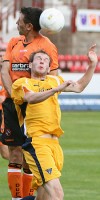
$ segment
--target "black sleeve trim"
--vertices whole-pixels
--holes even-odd
[[[51,71],[53,71],[59,69],[59,66],[58,68],[50,70]]]
[[[10,60],[4,60],[1,62],[6,62],[4,61],[10,62]]]

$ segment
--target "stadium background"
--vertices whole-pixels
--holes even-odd
[[[92,44],[96,43],[97,45],[96,51],[97,51],[99,61],[94,75],[91,82],[85,90],[80,95],[76,94],[69,94],[65,95],[63,93],[59,98],[59,102],[61,106],[62,111],[71,111],[69,112],[62,112],[62,126],[65,132],[64,138],[62,137],[60,141],[64,152],[65,159],[64,166],[62,174],[61,182],[64,189],[65,195],[64,200],[100,200],[100,131],[100,121],[99,123],[100,113],[98,112],[100,109],[100,77],[99,79],[100,71],[100,41],[99,37],[100,33],[100,1],[98,0],[38,0],[0,0],[0,55],[2,56],[6,48],[8,42],[11,37],[18,35],[16,28],[16,21],[18,16],[18,12],[21,6],[38,6],[44,8],[55,7],[62,11],[65,17],[65,26],[59,34],[47,36],[55,43],[58,48],[59,56],[59,74],[66,79],[72,79],[77,80],[85,72],[87,65],[87,56],[86,56],[88,49]],[[7,183],[7,161],[6,161],[0,157],[0,200],[10,200],[10,194]]]
[[[85,72],[88,64],[88,60],[86,55],[89,47],[95,43],[97,44],[98,64],[96,69],[95,74],[91,82],[85,90],[81,95],[70,94],[66,95],[59,95],[59,101],[62,110],[100,110],[100,81],[99,77],[100,71],[100,44],[99,40],[100,28],[100,14],[99,7],[100,9],[100,4],[99,0],[83,0],[85,1],[79,0],[50,0],[52,1],[46,0],[28,0],[30,1],[24,0],[0,0],[0,14],[1,18],[0,23],[0,54],[3,54],[6,47],[7,43],[12,36],[18,35],[18,32],[16,28],[16,19],[17,21],[19,11],[21,6],[38,6],[44,9],[51,7],[55,7],[62,11],[64,15],[65,19],[65,26],[61,32],[55,35],[47,35],[56,45],[58,47],[59,59],[59,74],[66,79],[72,79],[76,80]]]

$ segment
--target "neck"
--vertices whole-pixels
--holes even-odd
[[[35,74],[37,75],[33,74],[32,73],[31,78],[38,80],[42,80],[41,81],[46,79],[46,75],[39,75]]]
[[[25,36],[25,42],[31,42],[37,37],[40,35],[39,32],[31,32],[33,33],[29,33],[29,34]]]

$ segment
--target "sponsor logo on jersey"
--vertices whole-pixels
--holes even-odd
[[[12,71],[29,71],[30,69],[29,68],[29,64],[27,63],[12,63]]]
[[[46,170],[50,175],[52,172],[52,168],[48,169]]]

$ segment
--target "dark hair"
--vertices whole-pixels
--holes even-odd
[[[32,24],[35,31],[39,31],[41,28],[39,23],[39,19],[42,12],[43,12],[41,8],[38,8],[34,7],[36,8],[28,7],[22,7],[21,10],[21,12],[24,16],[24,22],[27,23],[31,23]]]
[[[43,50],[42,49],[37,51],[36,51],[32,53],[31,54],[29,58],[29,62],[31,62],[32,63],[34,59],[34,56],[38,53],[42,53],[48,55],[50,59],[49,67],[50,67],[52,60],[48,53],[47,53]]]

